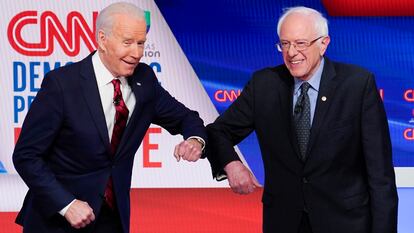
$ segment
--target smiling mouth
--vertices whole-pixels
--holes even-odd
[[[295,61],[290,61],[290,63],[295,65],[298,64],[302,63],[304,60],[297,60]]]
[[[133,66],[135,66],[139,63],[137,62],[130,62],[123,60],[122,61],[127,64]]]

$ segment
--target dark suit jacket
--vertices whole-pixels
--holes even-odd
[[[160,86],[152,69],[145,64],[140,63],[132,76],[127,79],[136,98],[135,107],[114,158],[110,157],[110,141],[92,63],[92,54],[81,61],[49,72],[44,79],[42,86],[30,108],[23,125],[20,137],[16,145],[13,156],[15,167],[29,188],[25,201],[16,221],[24,227],[25,232],[61,232],[74,230],[58,212],[75,198],[88,202],[98,217],[103,198],[104,190],[110,174],[112,175],[116,200],[124,231],[129,233],[130,209],[130,192],[131,176],[134,156],[147,130],[151,123],[157,124],[168,130],[172,134],[183,134],[184,138],[191,136],[198,136],[207,139],[203,124],[197,112],[191,111],[172,97]]]
[[[355,66],[332,62],[325,57],[325,65],[323,70],[307,153],[307,162],[301,162],[295,134],[292,123],[293,109],[292,102],[294,80],[284,65],[255,72],[239,97],[214,123],[208,126],[209,141],[208,156],[213,168],[213,174],[217,175],[228,162],[239,159],[233,148],[237,144],[254,130],[256,131],[264,165],[265,177],[263,199],[263,232],[296,233],[303,210],[307,209],[313,231],[319,233],[395,233],[397,228],[397,206],[398,200],[391,154],[392,152],[386,115],[372,74],[361,68]],[[327,97],[324,102],[321,97]]]

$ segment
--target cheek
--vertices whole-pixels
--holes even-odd
[[[115,57],[119,58],[122,50],[121,48],[114,48],[113,52],[112,50],[112,55]]]
[[[125,49],[122,46],[118,45],[111,44],[110,48],[108,45],[109,52],[110,51],[112,56],[117,57],[119,57],[119,54]]]
[[[318,62],[320,58],[319,56],[314,56],[310,59],[309,60],[309,66],[311,67],[315,66]]]
[[[284,52],[283,51],[282,55],[284,62],[287,63],[288,61],[288,55]]]
[[[117,56],[120,58],[126,58],[128,57],[132,54],[131,49],[125,48],[119,48],[117,52],[116,50],[117,53]]]

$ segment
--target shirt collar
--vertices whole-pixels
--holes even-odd
[[[117,78],[121,81],[121,85],[127,85],[127,81],[125,77],[114,77],[110,71],[106,68],[101,59],[97,51],[92,57],[92,62],[97,82],[98,87],[101,87],[106,85],[110,83],[113,79]]]
[[[308,82],[310,84],[311,88],[312,88],[318,92],[319,90],[320,83],[324,65],[324,59],[322,56],[321,61],[321,62],[317,70],[316,71],[309,80],[305,81]],[[296,95],[298,92],[300,87],[304,81],[298,78],[294,77],[294,94]]]

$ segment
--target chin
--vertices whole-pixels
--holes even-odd
[[[303,72],[299,72],[290,70],[290,74],[295,77],[298,78],[300,78],[305,75],[304,74]]]
[[[134,70],[130,70],[122,72],[122,76],[126,77],[132,75],[134,72]]]

